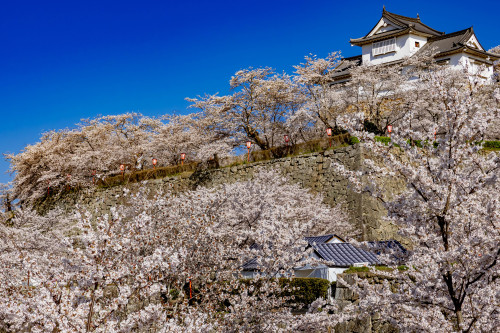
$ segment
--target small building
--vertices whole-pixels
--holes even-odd
[[[468,68],[470,73],[479,74],[486,79],[492,79],[494,72],[494,62],[500,59],[498,55],[487,52],[480,43],[472,27],[448,34],[434,29],[423,23],[417,13],[416,18],[408,17],[388,12],[384,6],[381,18],[365,36],[349,40],[351,45],[361,47],[361,55],[344,59],[335,70],[332,77],[338,83],[350,80],[349,68],[363,64],[395,64],[426,50],[433,52],[436,62],[459,68]]]
[[[327,279],[332,282],[337,280],[337,275],[342,273],[352,266],[367,266],[381,264],[375,254],[356,247],[350,243],[344,242],[317,242],[318,237],[314,237],[315,241],[311,242],[308,240],[309,244],[313,249],[311,256],[315,259],[323,261],[324,263],[312,265],[307,265],[295,268],[294,273],[295,277],[310,277]]]
[[[351,244],[346,242],[340,237],[334,234],[306,237],[304,238],[308,243],[308,248],[313,247],[311,257],[322,262],[314,265],[309,264],[302,266],[298,266],[288,275],[303,278],[319,278],[326,279],[332,282],[337,280],[337,276],[352,266],[366,266],[380,264],[375,254],[356,247]],[[254,278],[259,276],[259,264],[255,258],[246,262],[242,267],[242,276],[245,278]]]

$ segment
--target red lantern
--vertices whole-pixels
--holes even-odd
[[[289,136],[288,135],[284,135],[284,139],[287,144],[288,144],[289,140]]]
[[[329,145],[331,148],[331,140],[332,132],[332,128],[328,128],[327,127],[326,132],[329,138]]]
[[[189,286],[190,300],[192,297],[192,283],[191,279],[193,278],[189,277]]]
[[[124,164],[120,164],[120,170],[123,172],[125,169],[125,165]]]
[[[388,125],[387,128],[388,132],[391,133],[392,131],[392,127],[393,129],[392,125]]]
[[[158,159],[154,158],[153,157],[152,162],[154,168],[154,170],[157,164],[157,160]]]
[[[185,153],[181,153],[181,164],[182,166],[185,159],[186,155]]]
[[[246,144],[248,152],[247,157],[247,162],[249,162],[249,157],[251,145],[252,143],[249,141],[247,141]]]

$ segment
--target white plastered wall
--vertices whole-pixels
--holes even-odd
[[[412,55],[425,45],[427,43],[427,39],[428,38],[411,34],[396,37],[396,51],[390,53],[374,56],[372,54],[372,49],[373,43],[368,44],[362,46],[362,60],[363,64],[380,64],[400,60],[404,58]],[[419,42],[419,47],[415,47],[415,42]]]
[[[436,59],[437,61],[447,59],[447,63],[453,68],[458,70],[462,70],[467,67],[468,72],[472,74],[478,74],[483,77],[487,80],[491,79],[493,75],[493,66],[489,66],[477,64],[477,61],[481,61],[481,59],[464,53],[451,54],[452,55]]]
[[[348,268],[329,267],[322,265],[314,268],[302,269],[298,269],[294,270],[295,277],[300,278],[319,278],[326,279],[331,282],[337,281],[337,275],[342,273]]]

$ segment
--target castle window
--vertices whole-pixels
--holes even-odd
[[[417,41],[415,41],[415,47],[418,47],[416,48],[420,47],[420,43]]]
[[[450,58],[445,58],[447,59],[442,59],[436,60],[436,63],[439,65],[449,65],[450,61]]]
[[[372,55],[375,56],[392,52],[396,52],[396,38],[390,38],[392,39],[387,39],[382,41],[373,43],[372,48]]]

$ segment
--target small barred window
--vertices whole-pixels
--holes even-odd
[[[378,42],[373,43],[372,48],[372,55],[375,56],[392,52],[396,52],[396,38],[393,38],[389,39]]]

